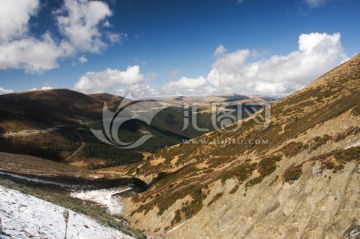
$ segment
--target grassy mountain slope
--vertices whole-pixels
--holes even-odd
[[[353,224],[360,224],[360,219],[358,200],[359,187],[360,129],[360,54],[321,77],[305,88],[271,105],[271,124],[267,129],[262,130],[263,125],[256,123],[251,116],[243,124],[239,131],[228,133],[212,132],[199,137],[187,144],[177,145],[164,149],[142,164],[137,171],[137,176],[153,184],[149,190],[127,201],[127,215],[137,227],[152,234],[162,235],[171,238],[333,238],[339,238],[346,229]],[[321,174],[312,176],[312,169],[316,165]],[[227,141],[243,140],[241,144],[218,143]]]
[[[0,129],[4,134],[8,131],[17,131],[30,129],[40,129],[57,125],[74,124],[79,123],[79,120],[92,120],[101,119],[101,112],[102,106],[101,102],[96,100],[89,96],[73,91],[62,89],[57,90],[39,91],[9,94],[0,96],[1,125]]]
[[[88,95],[65,89],[56,89],[45,91],[37,91],[0,95],[0,151],[35,156],[61,162],[71,163],[77,166],[98,167],[105,167],[135,163],[142,161],[144,153],[157,151],[158,149],[176,144],[185,139],[190,139],[203,134],[190,127],[182,132],[183,122],[183,108],[177,106],[167,108],[158,113],[150,126],[140,121],[132,120],[124,124],[119,131],[122,141],[133,141],[141,137],[145,132],[149,132],[155,136],[139,148],[133,151],[123,150],[104,144],[93,136],[88,127],[102,129],[102,113],[104,101],[112,111],[116,109],[124,98],[108,94],[96,94]],[[200,127],[209,126],[210,113],[202,113],[199,117]],[[154,101],[150,106],[155,107],[160,105]],[[140,106],[138,110],[146,110]]]
[[[120,128],[119,133],[122,140],[130,142],[139,138],[145,133],[149,132],[155,136],[139,148],[131,151],[123,150],[104,144],[94,137],[88,127],[102,129],[102,112],[105,101],[110,110],[115,111],[122,101],[131,102],[123,97],[106,94],[94,94],[88,95],[65,89],[56,89],[45,91],[37,91],[0,95],[0,151],[30,155],[73,164],[77,166],[85,166],[95,168],[122,165],[141,162],[144,154],[152,153],[162,148],[176,144],[204,134],[191,126],[183,131],[184,117],[184,108],[179,105],[168,107],[158,113],[149,125],[137,120],[128,121]],[[210,119],[211,112],[201,110],[198,114],[199,127],[213,129]],[[148,108],[161,106],[158,101],[148,102],[144,105],[136,104],[134,108],[138,111],[148,110]],[[220,101],[230,98],[218,97]],[[192,97],[192,102],[198,99]],[[243,101],[247,99],[242,96]]]

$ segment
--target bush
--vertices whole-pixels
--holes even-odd
[[[208,206],[212,205],[212,204],[223,196],[223,193],[220,193],[216,194],[208,204]]]
[[[300,142],[290,142],[290,143],[286,145],[283,149],[284,155],[289,158],[294,156],[298,154],[304,150],[308,148],[308,145],[306,145]]]
[[[302,164],[295,166],[293,163],[284,173],[283,178],[284,182],[288,182],[290,184],[299,179],[303,173],[302,172]]]
[[[330,135],[326,134],[322,136],[323,137],[318,136],[314,138],[312,144],[311,149],[314,150],[318,149],[320,147],[325,144],[329,141],[333,139],[332,138]]]
[[[269,175],[275,171],[277,167],[276,164],[276,162],[280,161],[282,159],[281,156],[275,156],[267,158],[266,158],[260,161],[258,165],[258,170],[261,176],[265,176],[264,177]]]
[[[329,161],[326,162],[322,165],[327,169],[331,170],[334,169],[335,165],[333,162]]]
[[[280,156],[275,156],[271,157],[265,158],[260,161],[258,165],[258,171],[260,174],[260,176],[252,179],[250,180],[246,183],[246,187],[249,187],[257,184],[262,182],[263,179],[267,176],[271,174],[275,171],[277,167],[276,162],[280,161],[283,158]]]

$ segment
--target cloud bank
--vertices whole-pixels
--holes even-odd
[[[300,34],[298,43],[299,45],[298,50],[292,52],[287,55],[274,55],[267,58],[256,59],[257,51],[246,49],[239,50],[225,55],[214,63],[210,72],[207,77],[210,84],[221,89],[235,89],[244,94],[277,95],[285,95],[295,91],[305,86],[346,59],[346,56],[341,45],[341,35],[337,33],[331,35],[323,33]]]
[[[317,78],[347,59],[347,57],[341,45],[341,37],[340,33],[329,34],[323,33],[300,34],[298,41],[298,49],[293,51],[286,55],[273,55],[259,54],[260,50],[241,49],[231,52],[227,52],[225,47],[221,45],[216,49],[214,54],[217,58],[207,76],[191,77],[183,76],[176,80],[172,80],[166,83],[157,90],[152,89],[149,85],[150,77],[146,77],[141,71],[140,66],[132,66],[123,71],[115,69],[110,69],[100,72],[88,72],[78,80],[73,89],[84,92],[131,92],[135,94],[148,96],[151,95],[183,95],[194,96],[214,94],[234,93],[252,95],[252,94],[268,96],[284,96],[302,88]]]

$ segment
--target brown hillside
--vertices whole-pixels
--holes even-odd
[[[66,89],[54,89],[56,90],[36,91],[9,94],[0,96],[0,119],[1,127],[0,131],[4,132],[11,131],[17,131],[29,129],[43,129],[41,128],[67,124],[78,124],[81,120],[85,121],[92,120],[97,120],[101,119],[103,103],[100,101],[84,94]]]
[[[262,125],[249,118],[236,133],[225,133],[213,132],[196,138],[197,142],[203,140],[209,143],[177,145],[163,150],[139,167],[137,176],[149,182],[156,180],[149,190],[127,201],[127,215],[137,227],[152,234],[163,235],[177,225],[182,225],[170,233],[168,238],[264,238],[272,234],[272,238],[339,238],[345,229],[357,218],[356,223],[360,217],[356,204],[352,205],[353,214],[347,214],[346,208],[348,203],[355,203],[356,199],[350,194],[341,191],[338,187],[344,184],[346,190],[359,190],[359,177],[355,176],[359,161],[360,117],[360,54],[337,67],[300,91],[272,104],[271,125],[266,129],[261,131]],[[267,144],[222,144],[210,143],[229,139],[242,140],[265,140]],[[330,181],[321,181],[311,176],[311,169],[316,163],[324,173],[319,177],[332,177]],[[295,197],[292,209],[286,207],[285,201]],[[327,220],[315,220],[316,216],[330,218]],[[324,191],[325,187],[330,187],[331,193]],[[328,205],[321,210],[322,204]],[[338,202],[332,202],[336,196]],[[317,195],[319,189],[322,196]],[[275,189],[276,195],[271,194]],[[309,212],[303,215],[304,210]]]

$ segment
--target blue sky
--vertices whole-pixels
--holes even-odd
[[[242,0],[194,0],[190,1],[128,0],[89,1],[85,0],[24,0],[14,1],[0,0],[0,75],[0,93],[27,91],[33,89],[68,88],[86,93],[105,92],[116,94],[132,93],[139,96],[166,95],[198,95],[231,93],[269,95],[285,95],[301,88],[316,78],[340,63],[360,52],[360,38],[359,17],[360,2],[356,0]]]

